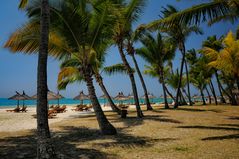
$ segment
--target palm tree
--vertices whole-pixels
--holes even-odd
[[[132,71],[132,69],[127,60],[124,51],[125,47],[124,46],[124,42],[127,38],[128,37],[132,27],[131,26],[134,21],[138,18],[142,8],[144,5],[144,0],[131,0],[130,2],[126,3],[122,0],[123,1],[118,1],[114,3],[118,3],[118,7],[115,10],[116,19],[116,23],[114,27],[114,32],[113,39],[115,44],[117,45],[119,52],[121,58],[126,70],[127,70],[131,83],[132,87],[132,90],[134,97],[137,112],[137,116],[140,118],[144,116],[142,112],[139,104],[139,100],[134,75]]]
[[[239,12],[239,7],[238,9],[239,1],[237,0],[211,0],[210,2],[206,3],[202,3],[198,5],[196,5],[181,11],[173,14],[170,16],[164,19],[157,20],[150,24],[152,26],[158,25],[163,23],[165,27],[169,28],[175,25],[175,21],[176,23],[185,24],[199,24],[202,22],[208,22],[209,25],[224,20],[228,20],[232,22],[234,22],[237,18],[238,20]]]
[[[48,122],[47,93],[48,90],[47,85],[47,63],[48,51],[49,29],[49,4],[48,0],[41,0],[41,4],[37,6],[41,8],[40,25],[40,33],[39,50],[38,61],[37,82],[37,135],[37,158],[46,158],[53,159],[56,157],[53,144],[52,143],[50,139],[51,138],[50,133]],[[27,6],[28,0],[21,0],[19,4],[19,9],[23,9]]]
[[[162,36],[159,31],[156,38],[155,38],[151,35],[149,33],[145,33],[145,35],[140,38],[141,43],[144,44],[142,48],[136,50],[136,53],[146,60],[150,65],[151,66],[146,66],[146,68],[145,73],[150,75],[154,77],[158,77],[159,81],[162,85],[164,97],[165,105],[165,109],[169,108],[167,100],[165,80],[164,67],[164,63],[169,60],[173,58],[175,54],[176,47],[172,40],[166,37],[162,37]]]
[[[198,73],[200,74],[194,74],[192,75],[191,80],[194,86],[198,88],[200,91],[203,103],[203,105],[206,105],[206,103],[203,91],[206,87],[206,84],[204,80],[205,80],[202,72]]]
[[[97,3],[85,1],[74,0],[72,1],[61,1],[59,8],[52,8],[53,12],[52,12],[50,37],[49,54],[57,58],[69,57],[67,58],[75,57],[80,64],[78,68],[80,75],[84,80],[87,84],[87,86],[92,104],[96,115],[99,126],[101,130],[102,134],[116,134],[116,129],[109,122],[105,116],[101,108],[98,100],[95,93],[95,89],[93,83],[93,79],[94,71],[96,67],[99,62],[96,57],[97,57],[97,51],[101,45],[103,46],[108,43],[110,43],[110,39],[112,35],[112,31],[113,25],[111,13],[109,8],[112,8],[110,1],[102,1]],[[35,52],[38,47],[38,40],[32,37],[34,36],[32,31],[35,31],[35,37],[40,36],[37,33],[38,28],[30,23],[30,27],[27,25],[14,33],[7,42],[6,47],[10,47],[11,51],[24,51],[31,54],[31,53]],[[23,35],[26,38],[22,38]],[[18,41],[20,37],[21,41]],[[27,29],[31,29],[30,31]]]
[[[126,49],[128,54],[131,56],[135,66],[136,70],[141,82],[144,92],[145,98],[147,109],[148,110],[153,110],[152,106],[151,105],[149,100],[148,93],[146,85],[144,81],[144,79],[139,68],[137,61],[135,57],[135,50],[133,46],[133,43],[131,39],[128,39],[127,45],[127,49]]]
[[[162,25],[161,24],[160,29],[166,32],[171,36],[174,37],[179,49],[182,54],[182,59],[180,69],[180,76],[182,77],[185,60],[186,51],[185,44],[186,38],[193,32],[197,33],[198,34],[202,34],[202,31],[196,26],[189,26],[186,24],[182,24],[175,22],[175,25],[169,28],[167,28]],[[174,14],[178,12],[179,12],[174,6],[168,5],[166,9],[165,7],[163,11],[162,10],[163,15],[163,19],[169,17]],[[174,108],[177,108],[179,104],[178,101],[180,92],[181,84],[182,82],[180,77],[179,81],[176,95],[176,99],[175,103]],[[189,102],[191,106],[192,104],[190,93],[189,82],[187,79],[187,84],[189,92],[188,91]],[[150,24],[149,23],[148,28],[157,28],[155,25]]]
[[[172,72],[166,76],[166,83],[172,88],[176,91],[178,88],[178,82],[180,79],[180,75],[178,70],[177,68],[176,73]],[[181,82],[181,87],[179,93],[180,104],[182,105],[183,104],[187,104],[185,100],[184,99],[182,92],[181,88],[182,90],[186,85],[186,77],[183,75],[181,79],[182,83]],[[175,99],[174,100],[175,102]]]
[[[239,40],[236,40],[236,39],[231,31],[227,34],[227,35],[223,40],[224,47],[219,52],[216,50],[208,47],[204,47],[203,50],[203,51],[206,55],[207,56],[212,59],[208,66],[210,66],[216,69],[221,70],[224,75],[235,80],[230,84],[229,85],[229,90],[232,90],[233,88],[234,82],[235,84],[238,79],[239,81],[239,64],[238,66],[239,60],[238,62],[239,56],[239,51],[238,53],[239,45]],[[234,96],[232,92],[231,93],[232,101],[232,105],[237,105],[237,103]]]
[[[58,89],[66,89],[66,86],[70,83],[80,82],[84,80],[83,79],[80,75],[80,73],[78,69],[76,68],[81,64],[75,59],[69,60],[69,59],[65,61],[64,60],[61,66],[61,69],[58,76]],[[115,105],[106,88],[104,84],[103,79],[101,75],[98,70],[99,69],[95,69],[94,72],[94,76],[96,80],[107,99],[113,111],[118,112],[116,113],[120,114],[120,112],[119,108]],[[105,54],[100,54],[103,55]],[[75,62],[72,62],[73,61]]]
[[[223,47],[222,42],[222,38],[218,39],[217,38],[215,34],[214,36],[210,36],[206,39],[208,40],[203,41],[203,45],[201,46],[206,47],[207,47],[215,50],[219,52]],[[224,99],[222,91],[221,87],[222,87],[221,83],[219,79],[218,70],[214,68],[213,68],[215,72],[215,76],[217,81],[219,93],[220,93],[222,103],[226,103],[225,98]],[[216,57],[213,57],[209,58],[209,60],[214,60],[215,58]]]

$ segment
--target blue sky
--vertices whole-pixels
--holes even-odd
[[[37,55],[24,55],[20,53],[13,54],[9,52],[9,50],[2,48],[8,37],[27,20],[24,12],[17,9],[19,0],[6,0],[0,2],[0,20],[1,24],[0,29],[0,79],[0,97],[8,97],[15,93],[16,90],[19,91],[25,90],[26,94],[32,95],[36,93],[37,61]],[[170,4],[177,6],[178,9],[183,9],[201,2],[206,2],[206,0],[196,0],[198,1],[186,0],[177,1],[175,0],[148,0],[144,12],[138,22],[133,26],[136,26],[142,23],[147,23],[159,18],[160,10],[161,12],[163,6]],[[237,23],[233,25],[227,22],[220,22],[209,28],[205,23],[201,25],[205,35],[197,35],[193,34],[187,39],[186,48],[188,50],[193,48],[198,49],[201,47],[201,43],[207,37],[215,34],[219,36],[225,34],[230,30],[236,31]],[[103,75],[105,84],[108,90],[112,96],[116,95],[118,91],[122,91],[126,94],[131,93],[131,85],[128,76],[122,74],[111,76]],[[48,86],[50,90],[57,91],[56,80],[57,82],[57,75],[59,71],[59,65],[58,61],[52,58],[48,58]],[[161,86],[158,82],[158,80],[144,75],[145,81],[149,92],[157,96],[162,95],[162,90]],[[66,97],[74,97],[81,90],[87,91],[85,83],[68,85],[67,89],[60,92]],[[106,60],[106,66],[121,62],[117,48],[112,47],[108,50],[108,54]],[[174,63],[174,68],[178,68],[181,56],[178,51]],[[135,75],[140,97],[144,92],[143,91],[137,75]],[[139,57],[136,58],[142,71],[146,62]],[[103,95],[96,83],[95,83],[97,95]],[[192,94],[199,93],[196,89],[192,87]],[[131,64],[132,64],[130,57],[127,57]]]

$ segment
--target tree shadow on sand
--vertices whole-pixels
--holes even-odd
[[[169,116],[161,115],[146,115],[142,118],[134,117],[130,116],[125,118],[120,118],[120,117],[116,119],[111,119],[112,123],[123,122],[124,125],[128,127],[133,126],[135,126],[143,124],[145,120],[155,121],[160,122],[164,122],[178,124],[182,123],[181,121],[173,119],[167,118]]]
[[[207,109],[209,110],[204,109],[192,108],[180,108],[180,107],[175,110],[178,110],[186,111],[193,112],[211,112],[220,113],[224,112],[224,111],[216,109]]]
[[[194,129],[198,129],[213,130],[217,130],[234,131],[239,131],[239,125],[237,124],[217,124],[220,126],[197,126],[199,125],[191,126],[179,126],[176,128],[181,128]],[[239,139],[239,134],[229,134],[231,135],[215,136],[207,137],[200,139],[204,141],[211,140],[217,140],[234,139]],[[222,127],[223,126],[225,127]]]
[[[36,143],[36,136],[34,135],[26,135],[28,136],[11,137],[0,139],[0,158],[3,159],[31,159],[36,158],[36,148],[37,150]],[[107,154],[106,154],[95,149],[77,148],[76,145],[69,143],[73,140],[69,140],[70,138],[69,136],[61,137],[53,135],[52,139],[55,150],[57,154],[57,158],[62,159],[76,159],[84,157],[86,157],[90,159],[97,159],[99,158],[106,159]]]
[[[129,148],[149,146],[154,144],[156,142],[167,142],[172,141],[178,139],[170,138],[161,138],[155,139],[144,137],[135,136],[123,133],[122,129],[118,129],[118,134],[114,136],[107,136],[101,135],[98,129],[91,129],[84,127],[77,127],[67,126],[65,127],[61,127],[61,131],[56,132],[52,133],[52,138],[58,158],[65,159],[76,159],[80,158],[95,159],[104,159],[109,158],[114,159],[118,156],[99,151],[102,149],[118,146],[116,147],[125,147]],[[32,131],[31,135],[14,137],[10,137],[2,139],[0,139],[0,159],[29,159],[36,158],[36,136],[32,134],[36,133]],[[91,142],[95,140],[97,142]],[[95,147],[93,148],[89,148],[87,147]],[[91,144],[90,146],[87,144]]]

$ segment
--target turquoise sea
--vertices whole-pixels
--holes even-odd
[[[6,98],[0,98],[0,107],[2,106],[15,107],[17,105],[17,101],[15,100],[9,100]],[[64,99],[60,99],[59,102],[60,104],[78,104],[81,102],[78,100],[74,100],[70,98],[62,98]],[[36,100],[26,100],[25,102],[24,100],[25,105],[31,106],[35,106],[36,104]],[[157,98],[149,100],[153,103],[162,103],[163,101],[163,99],[161,98]],[[124,101],[113,101],[116,103],[125,103],[125,104],[129,103],[131,104],[135,102],[132,100],[126,100]],[[105,99],[99,99],[100,104],[102,104],[102,105],[107,103],[107,100]],[[57,100],[51,100],[50,99],[49,104],[57,104],[58,102]],[[90,100],[83,100],[84,104],[88,104],[91,103]],[[140,99],[140,103],[144,103],[144,99]],[[20,105],[22,105],[23,104],[23,101],[19,101]],[[170,101],[172,100],[168,99],[169,102],[172,102]]]

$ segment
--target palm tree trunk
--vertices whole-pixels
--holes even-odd
[[[185,53],[186,53],[184,44],[182,43],[181,42],[181,46],[182,48],[180,50],[182,54],[182,58],[180,70],[180,78],[178,84],[178,86],[176,94],[176,98],[174,108],[177,108],[179,104],[178,100],[179,98],[181,85],[182,81],[183,72],[183,68],[185,61],[184,63],[185,59]]]
[[[49,20],[49,7],[48,0],[42,0],[41,3],[41,26],[40,31],[41,29],[40,45],[38,58],[38,62],[37,83],[37,158],[40,159],[55,159],[56,155],[55,154],[54,148],[51,141],[50,132],[48,123],[47,92],[48,91],[47,86],[47,62],[48,52]]]
[[[106,96],[109,103],[113,111],[118,113],[120,116],[121,112],[120,109],[115,105],[106,88],[103,82],[103,80],[100,74],[95,74],[95,76],[96,80],[104,94]]]
[[[215,91],[214,86],[211,80],[210,81],[209,86],[213,95],[215,102],[216,106],[218,104],[217,101],[217,99]]]
[[[153,110],[153,108],[152,108],[148,97],[148,93],[144,80],[139,68],[136,60],[134,54],[131,54],[131,56],[133,60],[137,73],[139,77],[144,91],[145,97],[146,102],[147,110]]]
[[[165,89],[168,95],[175,101],[175,99],[172,94],[171,94],[165,84]]]
[[[185,68],[186,72],[187,84],[188,93],[189,105],[192,106],[193,104],[192,100],[191,99],[190,86],[189,76],[187,62],[185,58]]]
[[[131,83],[133,93],[136,107],[137,113],[137,117],[142,118],[143,116],[143,114],[140,107],[139,100],[138,96],[137,89],[135,81],[133,71],[132,73],[132,69],[129,64],[124,54],[123,49],[123,45],[124,44],[120,43],[118,44],[118,48],[120,55],[125,67],[127,70]]]
[[[232,90],[233,88],[233,84],[228,83],[230,84],[228,84],[230,94],[231,96],[231,105],[238,105],[237,101],[234,94],[233,94]]]
[[[237,88],[239,91],[239,79],[237,78],[236,77]]]
[[[117,134],[117,132],[113,125],[108,121],[103,111],[102,110],[96,95],[95,93],[95,89],[93,83],[93,79],[91,75],[90,74],[90,69],[86,69],[84,72],[84,78],[87,84],[87,86],[91,102],[92,102],[93,108],[96,115],[97,120],[102,134],[105,135],[113,135]]]
[[[206,104],[204,96],[203,89],[200,89],[201,97],[202,97],[203,105],[207,105]]]
[[[169,109],[169,105],[168,104],[166,91],[165,87],[167,86],[165,86],[164,75],[163,68],[161,68],[160,73],[162,86],[163,90],[164,98],[165,107],[163,108],[168,109]],[[159,81],[160,83],[160,78]]]
[[[219,92],[221,97],[221,101],[222,103],[226,103],[225,98],[223,96],[221,88],[222,86],[220,81],[219,78],[217,71],[218,70],[215,70],[216,80],[217,80]]]
[[[209,104],[213,103],[211,101],[211,96],[209,92],[207,87],[205,88],[208,95],[209,100]]]
[[[187,103],[184,97],[182,92],[184,91],[180,90],[180,94],[181,98],[180,96],[181,100],[181,104],[179,105],[187,105]]]

